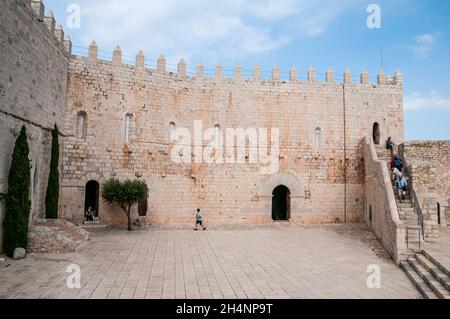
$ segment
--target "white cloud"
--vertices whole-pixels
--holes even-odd
[[[405,110],[410,111],[410,110],[427,109],[433,108],[434,109],[450,109],[450,98],[446,98],[441,96],[436,91],[432,91],[427,94],[423,94],[418,92],[415,92],[405,97]]]
[[[416,41],[418,44],[427,45],[433,45],[436,41],[436,35],[434,34],[423,34],[416,37]]]
[[[166,53],[169,64],[176,64],[182,56],[188,61],[192,59],[201,59],[208,64],[218,62],[217,58],[224,59],[239,59],[246,56],[276,49],[299,37],[316,37],[325,31],[332,21],[357,0],[346,0],[339,2],[332,0],[237,0],[221,1],[199,0],[127,0],[101,0],[91,1],[83,0],[82,5],[83,28],[80,32],[81,45],[86,46],[93,40],[97,41],[100,50],[109,50],[119,44],[126,55],[133,55],[140,49],[144,50],[146,56],[154,60],[162,53]]]
[[[411,49],[419,58],[424,59],[428,58],[434,48],[434,47],[437,42],[439,37],[439,33],[433,33],[431,34],[421,34],[416,36],[414,40],[415,44],[411,47]]]

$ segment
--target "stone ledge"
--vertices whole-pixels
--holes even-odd
[[[60,220],[35,220],[33,224],[30,227],[28,237],[28,242],[29,240],[27,251],[33,253],[66,253],[75,252],[78,247],[89,240],[89,233],[73,224],[65,220],[58,219]]]

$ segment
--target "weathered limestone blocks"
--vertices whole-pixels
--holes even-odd
[[[278,65],[275,65],[272,72],[272,80],[275,81],[279,81],[280,79],[280,71]]]
[[[326,73],[326,82],[330,83],[334,83],[335,82],[334,77],[334,72],[332,68],[331,67],[329,68],[328,69]]]
[[[136,69],[140,71],[143,71],[145,68],[145,56],[143,51],[141,49],[136,56]]]
[[[361,72],[360,79],[360,83],[364,85],[368,85],[369,83],[369,74],[367,70],[365,69]]]
[[[262,81],[263,83],[278,82],[281,84],[298,83],[298,71],[296,66],[292,66],[288,72],[289,77],[289,81],[281,81],[281,71],[278,65],[275,65],[271,71],[272,75],[270,79],[261,79],[261,67],[257,64],[253,69],[253,76],[252,80],[256,83]],[[120,66],[123,62],[118,62],[121,58],[121,52],[119,46],[114,50],[112,62],[98,60],[98,47],[94,40],[89,48],[88,59],[89,63],[112,63],[113,66]],[[224,67],[218,63],[215,68],[215,73],[212,78],[205,77],[205,68],[201,63],[195,67],[195,72],[192,76],[198,79],[204,79],[208,81],[215,81],[220,82],[223,78]],[[403,85],[403,77],[400,71],[396,71],[392,78],[387,79],[382,70],[378,75],[377,84],[402,87]],[[191,77],[186,73],[188,69],[185,61],[182,58],[177,65],[177,72],[176,77],[180,80],[187,80]],[[175,75],[166,72],[166,59],[162,54],[156,64],[156,74],[163,75],[170,77]],[[136,60],[135,65],[122,65],[125,68],[134,68],[137,70],[145,70],[145,58],[141,50],[136,56]],[[335,81],[335,75],[333,70],[330,66],[326,71],[324,75],[323,83],[334,84],[339,85]],[[307,82],[312,83],[321,83],[317,78],[317,72],[315,68],[311,67],[307,72]],[[228,80],[242,81],[244,70],[239,64],[234,67],[234,74],[233,78]],[[344,71],[343,80],[343,84],[353,84],[352,73],[348,68]],[[369,82],[369,73],[364,69],[360,75],[360,85],[368,86]],[[67,50],[71,49],[71,43],[70,38],[66,38],[63,42]]]
[[[205,70],[204,66],[200,63],[201,64],[197,65],[196,70],[196,78],[199,79],[199,80],[204,78],[204,70]]]
[[[28,236],[28,244],[27,251],[34,253],[68,253],[73,252],[82,244],[88,241],[90,236],[88,232],[63,219],[58,219],[56,220],[35,220],[33,224],[30,226]]]
[[[185,213],[195,207],[205,207],[208,211],[208,221],[215,223],[251,223],[271,221],[271,201],[257,196],[259,187],[268,176],[260,176],[259,164],[219,165],[181,165],[170,162],[170,149],[162,146],[168,142],[169,123],[192,129],[194,120],[203,120],[206,128],[217,124],[224,129],[232,127],[267,127],[270,120],[272,127],[281,128],[283,144],[280,155],[280,173],[294,175],[298,182],[292,183],[289,178],[278,181],[287,184],[291,192],[291,221],[297,223],[343,221],[343,155],[341,147],[342,128],[335,125],[337,119],[342,119],[342,86],[317,83],[296,82],[289,86],[269,86],[265,83],[238,82],[228,79],[219,86],[213,81],[180,81],[174,77],[154,77],[150,73],[139,79],[147,86],[137,95],[135,86],[136,76],[131,68],[122,67],[116,78],[117,86],[111,89],[106,79],[111,64],[87,65],[83,59],[71,62],[71,74],[87,74],[71,84],[71,91],[97,82],[96,90],[84,93],[80,105],[86,105],[94,99],[106,106],[103,110],[86,109],[88,119],[96,124],[89,125],[91,132],[82,147],[74,140],[68,139],[64,160],[64,185],[76,183],[77,191],[72,186],[61,193],[67,206],[62,210],[65,217],[75,220],[81,216],[85,184],[92,178],[97,180],[101,177],[84,177],[84,171],[94,172],[103,178],[136,178],[136,173],[152,187],[149,203],[148,220],[165,223],[189,222],[190,217]],[[360,221],[363,201],[360,158],[357,152],[351,151],[360,140],[360,135],[370,133],[374,121],[384,118],[387,110],[375,103],[386,103],[383,90],[367,89],[360,91],[349,89],[350,103],[360,105],[367,99],[373,102],[364,109],[357,108],[347,115],[356,122],[361,121],[365,129],[352,128],[348,130],[347,221]],[[124,115],[129,112],[136,114],[131,127],[137,139],[129,142],[125,151],[120,133],[124,128]],[[103,223],[124,223],[124,216],[114,208],[99,204]],[[74,108],[68,120],[74,127],[79,108]],[[311,151],[316,139],[317,128],[321,128],[317,150]],[[401,138],[401,131],[396,132],[387,127],[386,133]],[[149,101],[146,106],[148,113],[140,110],[141,100]],[[272,190],[270,186],[267,190],[267,199],[272,199]],[[368,121],[364,124],[361,120],[361,113]],[[124,110],[120,103],[131,106]],[[322,114],[320,121],[316,114]]]
[[[183,80],[186,76],[186,67],[187,69],[186,62],[183,60],[185,59],[181,59],[177,66],[177,69],[178,77]]]
[[[352,73],[350,69],[348,68],[347,67],[344,73],[344,83],[347,84],[352,84]]]
[[[428,227],[426,235],[431,239],[436,238],[439,218],[442,226],[450,223],[450,141],[412,141],[400,145],[400,152],[406,160],[412,180],[411,182],[420,204],[424,218]],[[397,73],[397,80],[402,76]]]
[[[223,67],[219,64],[217,64],[215,70],[215,77],[216,81],[218,81],[222,80],[223,74]]]
[[[295,65],[291,67],[289,75],[290,79],[290,81],[297,81],[298,79],[298,72],[296,67]]]
[[[64,41],[64,30],[60,27],[55,27],[56,21],[50,11],[45,18],[45,7],[41,0],[23,0],[19,1],[3,0],[0,3],[0,35],[1,51],[0,58],[1,62],[0,83],[0,126],[2,130],[0,137],[0,194],[7,190],[8,173],[11,163],[11,156],[17,135],[22,125],[26,126],[29,142],[31,169],[30,198],[32,202],[31,218],[40,217],[45,210],[44,203],[50,158],[51,130],[56,123],[60,129],[62,134],[66,133],[64,120],[69,58],[71,51],[71,46],[69,42]],[[0,226],[3,222],[4,210],[4,204],[0,202]],[[0,252],[2,251],[3,227],[0,227]]]
[[[261,69],[259,65],[255,65],[253,73],[254,81],[260,81],[260,75]]]
[[[383,70],[381,68],[377,76],[377,81],[379,85],[386,85],[387,83],[386,77]]]
[[[94,63],[97,62],[98,53],[98,49],[97,45],[95,41],[93,41],[90,46],[89,48],[88,55],[88,60],[90,63]]]
[[[50,11],[45,15],[44,19],[44,23],[45,23],[47,27],[50,32],[50,33],[54,34],[55,32],[55,26],[56,22],[54,18],[53,12],[51,11]]]
[[[42,22],[44,21],[45,9],[45,7],[42,1],[43,0],[32,0],[31,5],[31,6],[33,10],[37,16],[39,21]]]
[[[308,71],[308,81],[311,82],[315,82],[316,80],[316,71],[312,66]]]
[[[161,75],[164,75],[166,72],[166,60],[164,56],[165,55],[161,55],[157,61],[157,73]]]
[[[122,52],[119,46],[117,46],[115,50],[113,52],[113,56],[112,61],[114,66],[120,66],[122,63]]]
[[[234,78],[239,81],[240,80],[242,80],[242,67],[240,65],[236,65],[235,68],[234,74]]]

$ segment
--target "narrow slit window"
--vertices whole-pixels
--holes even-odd
[[[132,116],[131,114],[127,114],[125,117],[125,126],[124,139],[127,143],[128,142],[130,141],[131,123]]]
[[[321,145],[321,128],[317,128],[315,129],[314,140],[314,145],[316,150],[320,149]]]
[[[169,141],[170,143],[174,143],[175,139],[175,132],[176,126],[174,122],[170,122],[169,127]]]
[[[84,112],[79,112],[77,116],[77,138],[80,139],[85,139],[86,135],[86,128],[87,124],[86,117],[86,113]]]

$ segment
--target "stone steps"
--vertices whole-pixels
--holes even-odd
[[[431,261],[440,269],[446,274],[450,277],[450,270],[448,269],[438,261],[430,254],[425,250],[422,250],[423,255],[424,255]]]
[[[439,299],[438,297],[428,285],[424,282],[416,271],[411,267],[409,263],[404,261],[405,262],[401,262],[401,266],[411,281],[425,299]]]
[[[407,261],[402,262],[401,265],[407,275],[425,299],[450,299],[450,276],[448,275],[449,271],[439,263],[426,252],[422,250],[422,251],[414,253],[413,257],[408,258]]]
[[[416,258],[408,258],[408,262],[424,281],[433,291],[440,299],[450,299],[450,292],[435,278],[434,277]]]
[[[419,229],[421,229],[419,224],[418,217],[415,212],[415,210],[410,197],[409,194],[405,196],[405,200],[401,202],[398,195],[394,188],[395,197],[400,219],[407,227],[408,229],[413,230],[418,230],[416,231],[408,231],[408,239],[409,243],[419,243]]]
[[[397,192],[396,191],[395,187],[393,187],[395,195],[396,202],[399,204],[405,204],[405,206],[408,205],[413,205],[412,202],[410,195],[405,195],[404,200],[400,201],[400,199]]]
[[[432,262],[432,261],[422,254],[416,254],[416,258],[419,262],[428,272],[432,274],[435,279],[438,280],[445,289],[450,292],[450,276],[449,276]]]
[[[415,210],[412,204],[410,203],[397,203],[397,207],[399,211],[403,211],[403,212],[416,215]]]

